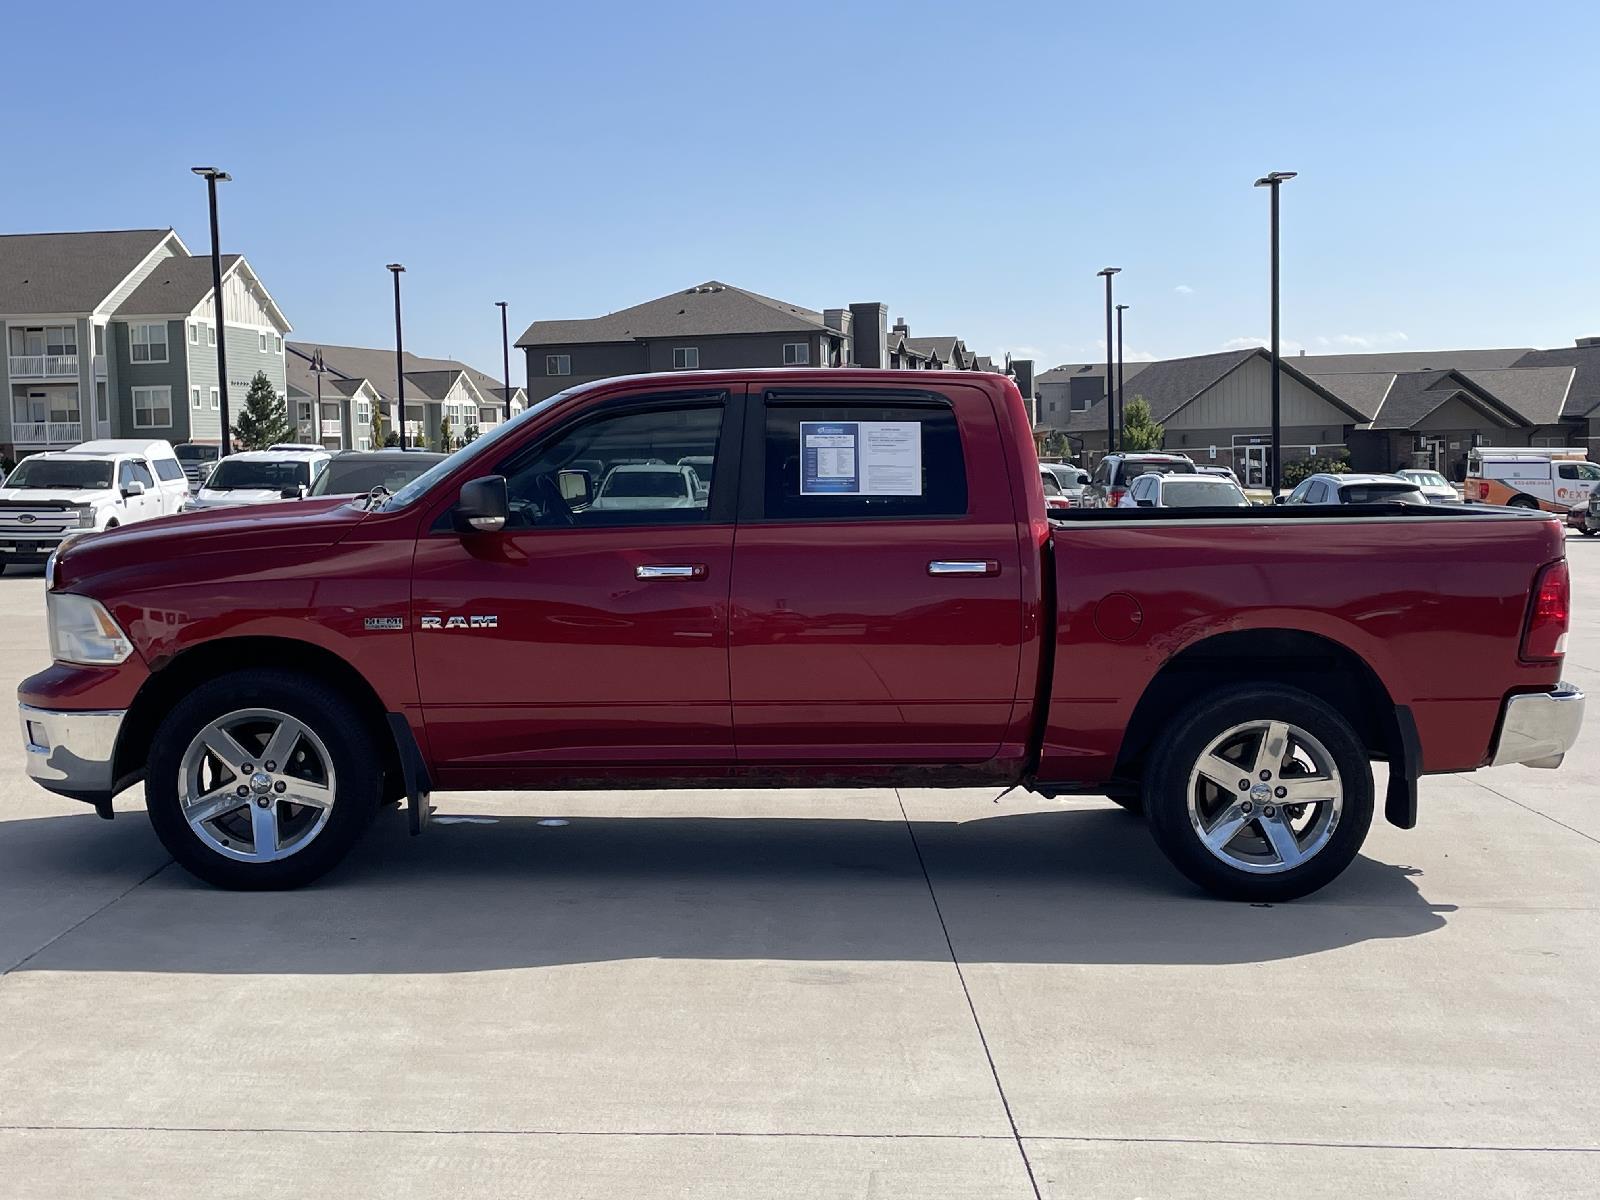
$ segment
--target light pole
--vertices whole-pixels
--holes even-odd
[[[511,386],[509,371],[508,302],[500,301],[495,304],[500,309],[502,320],[503,362],[505,391],[503,399],[503,419],[509,421],[511,415],[510,410]]]
[[[396,348],[396,358],[397,426],[399,437],[399,448],[403,450],[407,447],[404,383],[403,352],[400,287],[400,276],[405,270],[404,266],[398,263],[391,263],[386,266],[393,276]]]
[[[1271,488],[1274,499],[1280,494],[1281,466],[1280,462],[1281,416],[1280,410],[1281,366],[1279,331],[1279,194],[1282,183],[1295,177],[1297,172],[1274,171],[1254,182],[1254,187],[1266,187],[1270,189],[1270,219],[1271,365]]]
[[[217,361],[220,405],[219,457],[225,457],[231,453],[231,436],[228,380],[226,364],[226,342],[224,322],[224,306],[221,277],[217,199],[217,183],[231,181],[231,175],[213,166],[198,166],[191,169],[194,174],[206,179],[208,190]]]
[[[1105,278],[1106,352],[1106,391],[1108,434],[1107,455],[1117,450],[1117,415],[1115,411],[1113,383],[1113,289],[1112,278],[1121,268],[1105,267],[1096,274]]]
[[[1125,437],[1125,401],[1124,378],[1125,360],[1123,348],[1123,312],[1131,306],[1119,303],[1115,306],[1116,318],[1117,380],[1117,422],[1119,437]]]
[[[322,404],[322,378],[327,369],[319,348],[314,353],[308,369],[316,376],[316,402],[314,420],[319,442],[321,440]]]

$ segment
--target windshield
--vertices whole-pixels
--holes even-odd
[[[186,444],[177,446],[175,450],[176,457],[182,462],[215,462],[219,455],[218,448],[214,447]]]
[[[1418,505],[1426,505],[1427,501],[1415,485],[1395,483],[1375,483],[1346,485],[1339,490],[1342,499],[1345,504],[1395,503]]]
[[[1443,475],[1437,472],[1421,470],[1408,470],[1400,473],[1406,478],[1422,486],[1441,487],[1449,486]]]
[[[601,493],[604,497],[681,498],[689,494],[683,474],[676,471],[614,471],[606,480]]]
[[[1250,503],[1238,487],[1226,479],[1202,476],[1194,478],[1173,478],[1162,483],[1162,505],[1169,507],[1204,507],[1208,506],[1249,507]]]
[[[112,464],[105,461],[31,458],[20,463],[6,481],[5,486],[16,488],[55,489],[107,489],[111,487]]]
[[[332,460],[319,477],[309,493],[314,496],[356,495],[369,493],[379,486],[395,493],[442,459],[439,454],[407,453],[387,456],[381,459]]]
[[[281,491],[310,483],[310,463],[300,461],[243,460],[223,460],[215,469],[205,485],[209,490],[268,489]]]

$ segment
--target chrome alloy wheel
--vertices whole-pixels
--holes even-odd
[[[1278,874],[1305,864],[1326,846],[1338,825],[1343,809],[1344,789],[1333,756],[1317,738],[1295,724],[1261,720],[1235,725],[1210,742],[1189,774],[1187,804],[1189,820],[1197,836],[1210,853],[1233,869],[1252,874]]]
[[[182,815],[195,835],[215,851],[236,860],[261,864],[290,857],[307,847],[326,826],[336,797],[336,779],[331,756],[319,736],[298,719],[275,709],[253,708],[229,712],[199,729],[181,759],[178,782]]]

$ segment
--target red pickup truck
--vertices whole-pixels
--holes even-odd
[[[30,774],[46,787],[111,812],[112,795],[142,778],[151,822],[177,861],[208,882],[241,889],[299,886],[338,863],[382,804],[408,799],[414,832],[426,824],[431,790],[1022,784],[1043,795],[1104,794],[1143,812],[1160,847],[1189,878],[1220,895],[1266,901],[1304,895],[1333,879],[1358,853],[1375,808],[1371,761],[1388,763],[1387,819],[1413,826],[1419,776],[1510,762],[1553,768],[1577,736],[1584,697],[1560,680],[1570,595],[1561,526],[1549,516],[1508,510],[1395,507],[1083,510],[1049,521],[1025,404],[1009,380],[992,374],[797,369],[649,375],[582,385],[541,402],[393,493],[180,516],[70,540],[48,566],[52,664],[18,689]]]

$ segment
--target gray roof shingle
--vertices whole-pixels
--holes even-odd
[[[713,280],[696,286],[596,318],[533,322],[515,343],[518,347],[625,342],[641,339],[759,333],[807,332],[829,328],[820,313]]]
[[[0,235],[0,314],[16,315],[81,313],[95,310],[162,240],[172,235],[171,228],[112,231]]]
[[[1518,368],[1569,366],[1575,371],[1562,411],[1563,418],[1582,418],[1600,413],[1600,347],[1586,346],[1527,352],[1515,364]]]
[[[1534,425],[1558,424],[1563,414],[1563,403],[1567,400],[1577,370],[1571,366],[1518,367],[1490,370],[1465,370],[1460,372],[1482,387]],[[1596,362],[1596,370],[1600,372],[1600,362]]]
[[[115,310],[117,317],[187,314],[212,292],[212,266],[210,257],[173,256],[163,260]],[[242,257],[237,254],[221,255],[223,277]]]

